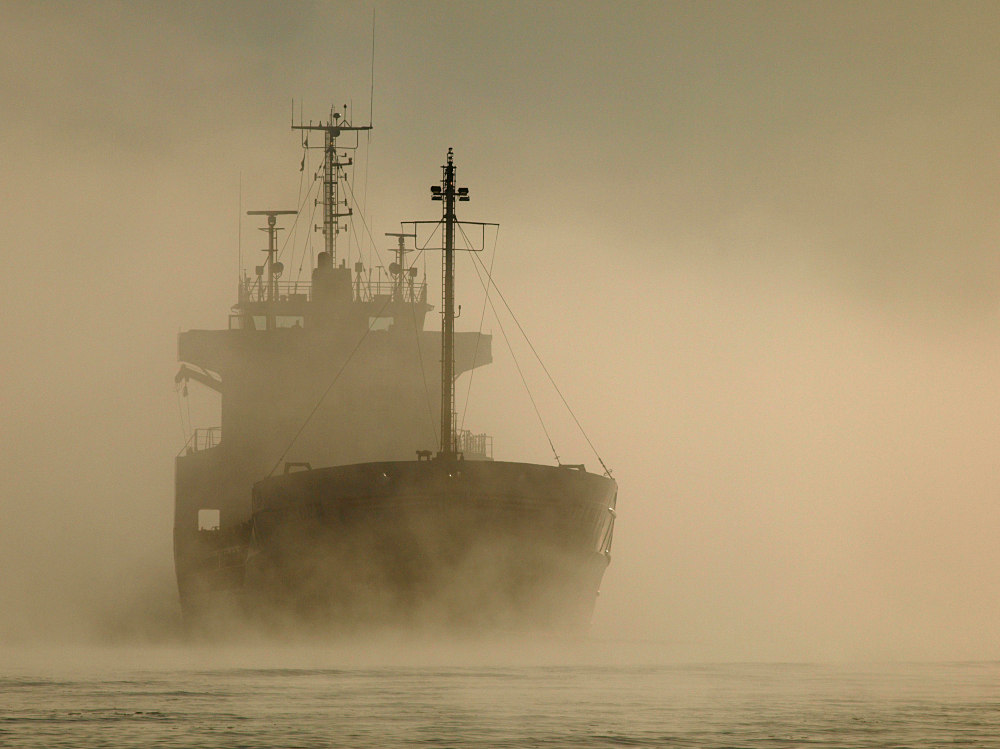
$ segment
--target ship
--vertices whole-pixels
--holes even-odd
[[[281,220],[298,221],[297,210],[253,210],[269,240],[262,263],[240,273],[237,298],[225,329],[191,330],[179,333],[177,387],[199,386],[217,392],[221,400],[221,425],[194,429],[175,461],[174,559],[179,598],[185,622],[192,626],[297,625],[332,631],[359,631],[380,628],[580,631],[588,627],[610,555],[618,487],[610,471],[591,473],[581,464],[535,464],[494,459],[492,437],[456,426],[455,379],[492,362],[492,337],[480,331],[456,332],[455,271],[458,232],[497,225],[458,220],[456,205],[469,201],[469,189],[457,186],[457,168],[451,148],[430,197],[441,204],[440,219],[400,222],[404,230],[393,234],[395,261],[376,275],[361,261],[338,256],[355,213],[350,172],[362,136],[372,125],[351,125],[346,108],[318,122],[292,122],[305,150],[322,150],[321,165],[315,173],[322,245],[306,283],[286,278],[278,240]],[[424,329],[429,311],[427,280],[407,254],[420,255],[415,237],[425,229],[441,246],[441,330]]]

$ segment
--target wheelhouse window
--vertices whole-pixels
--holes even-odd
[[[216,509],[200,509],[198,512],[198,531],[216,531],[220,529],[220,510]]]

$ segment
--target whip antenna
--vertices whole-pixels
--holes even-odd
[[[373,8],[372,31],[371,57],[370,80],[370,112],[369,127],[373,126],[373,103],[374,81],[375,44],[375,8]]]

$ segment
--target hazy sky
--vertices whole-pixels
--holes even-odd
[[[426,194],[450,145],[473,198],[463,216],[500,223],[497,280],[621,485],[614,555],[595,618],[595,636],[658,640],[677,658],[1000,657],[1000,469],[1000,255],[1000,5],[993,3],[377,3],[374,107],[366,195],[374,234],[396,230],[399,220],[435,216]],[[148,610],[169,617],[175,606],[171,559],[172,457],[184,443],[173,379],[178,330],[223,326],[234,298],[240,183],[245,208],[294,208],[299,191],[299,138],[288,130],[292,97],[316,120],[334,103],[351,103],[357,121],[368,120],[372,3],[6,3],[0,4],[3,279],[0,636],[138,627]],[[470,425],[495,434],[497,457],[548,462],[547,446],[496,338],[494,366],[476,375]],[[542,395],[565,461],[597,465],[550,396]],[[193,413],[211,415],[211,396],[192,387]],[[257,250],[254,223],[243,224],[244,251]]]

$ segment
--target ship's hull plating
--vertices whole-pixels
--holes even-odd
[[[296,472],[264,480],[254,486],[253,507],[242,562],[230,543],[228,561],[204,556],[194,568],[184,612],[195,618],[222,601],[237,602],[242,614],[266,625],[293,622],[326,629],[354,630],[376,626],[416,628],[577,629],[588,625],[601,580],[608,563],[617,486],[613,480],[569,468],[486,461],[411,461],[367,463]]]

